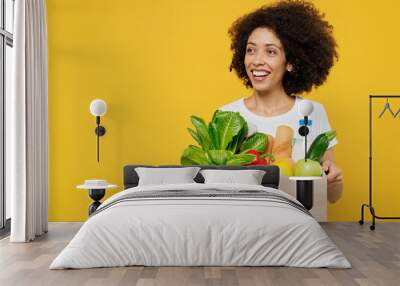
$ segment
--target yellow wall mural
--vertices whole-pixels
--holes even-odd
[[[193,142],[186,129],[190,125],[190,115],[197,115],[208,121],[217,107],[252,93],[229,70],[231,55],[227,30],[236,18],[272,1],[212,0],[199,1],[163,0],[152,1],[59,0],[47,1],[49,64],[50,187],[49,200],[49,221],[84,221],[87,217],[87,206],[91,203],[86,191],[74,187],[89,178],[102,178],[118,185],[118,189],[108,191],[106,197],[122,189],[122,167],[127,164],[179,164],[182,151]],[[398,76],[400,42],[397,23],[400,2],[392,0],[372,1],[318,0],[313,3],[326,14],[326,18],[334,27],[334,34],[338,43],[339,60],[332,70],[329,79],[322,87],[302,96],[322,103],[327,111],[331,125],[337,132],[339,144],[334,147],[337,165],[342,169],[344,177],[344,194],[340,201],[328,207],[329,221],[355,221],[359,219],[360,205],[368,199],[368,94],[400,94],[400,83]],[[375,174],[374,191],[378,215],[399,215],[400,191],[396,188],[400,153],[398,146],[400,135],[400,119],[376,118],[385,104],[383,100],[374,103],[375,126]],[[108,131],[101,141],[101,162],[96,162],[95,118],[89,113],[89,103],[96,98],[102,98],[108,103],[108,111],[102,122]],[[400,106],[400,100],[390,102],[396,111]]]

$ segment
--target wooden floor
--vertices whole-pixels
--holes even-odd
[[[326,223],[322,226],[343,252],[352,264],[353,268],[348,270],[334,269],[314,269],[279,267],[132,267],[77,270],[48,270],[49,264],[79,229],[81,223],[50,223],[48,234],[32,243],[22,244],[10,244],[8,237],[0,241],[0,286],[35,285],[69,286],[82,285],[130,285],[143,286],[164,285],[168,286],[193,285],[259,286],[264,285],[380,285],[388,286],[393,285],[400,285],[400,223],[378,223],[377,228],[374,232],[370,231],[367,225],[361,226],[356,223]]]

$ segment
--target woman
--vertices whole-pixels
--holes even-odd
[[[310,91],[314,87],[318,87],[324,83],[334,62],[338,57],[336,49],[336,43],[332,35],[332,27],[311,3],[303,1],[281,1],[271,5],[265,6],[236,20],[228,31],[232,41],[231,48],[233,55],[230,70],[234,70],[246,87],[254,89],[250,97],[244,98],[218,108],[222,110],[240,112],[250,125],[255,125],[258,131],[274,136],[278,126],[285,125],[293,129],[292,154],[293,161],[304,158],[304,137],[300,136],[298,132],[300,116],[297,112],[297,106],[302,99],[297,94]],[[343,179],[341,170],[336,166],[332,147],[338,142],[335,138],[330,144],[322,160],[323,170],[327,173],[328,189],[328,199],[331,203],[335,202],[340,198],[343,188]],[[316,136],[331,129],[324,107],[320,103],[312,101],[315,110],[309,117],[311,124],[309,128],[308,142],[312,142]]]

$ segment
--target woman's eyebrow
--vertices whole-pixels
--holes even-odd
[[[275,44],[271,43],[267,43],[267,44],[264,45],[267,46],[274,46],[280,49],[283,49],[281,47]],[[257,45],[253,42],[249,42],[246,44],[250,45],[254,45],[255,46]]]

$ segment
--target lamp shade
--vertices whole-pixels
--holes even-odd
[[[107,106],[105,101],[100,99],[94,99],[90,104],[90,111],[92,115],[97,116],[102,116],[106,113],[107,109]]]
[[[298,109],[298,113],[303,116],[309,116],[313,111],[313,105],[311,101],[307,100],[302,100],[299,104]]]

